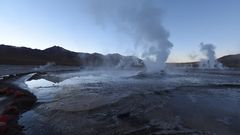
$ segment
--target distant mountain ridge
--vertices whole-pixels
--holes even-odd
[[[224,66],[229,67],[235,67],[240,68],[240,54],[236,54],[234,55],[230,55],[224,56],[218,59],[218,61],[224,65]]]
[[[144,61],[134,56],[123,56],[117,53],[113,54],[104,55],[97,53],[89,54],[91,53],[82,53],[70,51],[58,46],[51,47],[44,50],[27,48],[28,47],[18,47],[0,44],[0,64],[3,65],[44,65],[47,63],[52,62],[57,65],[78,66],[87,67],[85,66],[94,67],[98,67],[105,66],[122,68],[133,67],[141,68],[144,67]],[[235,68],[240,68],[240,53],[235,55],[230,55],[224,56],[218,59],[216,59],[226,67]],[[187,63],[173,63],[169,65],[179,66],[186,65],[190,65],[195,67],[198,66],[198,62],[191,62]]]
[[[218,58],[217,61],[221,63],[224,67],[233,68],[240,68],[240,54],[236,54],[234,55],[228,55]],[[173,66],[182,67],[197,67],[199,66],[199,62],[197,60],[196,62],[192,62],[178,63],[171,63],[169,64],[170,68],[171,66],[175,67]]]
[[[142,60],[136,57],[132,56],[123,56],[119,54],[112,54],[104,55],[97,53],[90,54],[88,53],[81,53],[70,51],[58,46],[54,46],[46,49],[44,50],[27,48],[25,47],[18,47],[6,45],[1,44],[3,45],[0,45],[0,64],[21,65],[43,65],[49,62],[53,62],[57,65],[78,66],[89,66],[96,67],[105,66],[109,66],[113,67],[113,66],[121,68],[126,68],[126,66],[133,67],[144,67],[144,64]]]

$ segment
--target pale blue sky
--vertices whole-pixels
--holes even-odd
[[[35,48],[44,49],[54,45],[58,45],[70,50],[82,52],[88,52],[113,53],[117,52],[126,55],[135,54],[134,50],[134,42],[121,33],[113,29],[98,24],[84,11],[84,2],[81,0],[0,0],[0,44],[6,44],[18,46],[25,46]],[[199,46],[200,42],[211,43],[215,44],[217,48],[216,53],[218,57],[228,54],[240,53],[240,0],[159,0],[159,4],[164,11],[162,21],[164,26],[170,33],[170,40],[174,45],[168,61],[190,61],[188,56],[191,54],[199,54]]]

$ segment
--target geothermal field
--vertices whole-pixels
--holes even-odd
[[[240,0],[120,0],[0,0],[0,135],[240,135],[240,15]]]
[[[240,132],[239,128],[240,124],[240,78],[240,70],[232,69],[211,69],[177,68],[172,68],[160,73],[149,74],[136,70],[82,70],[58,71],[34,72],[22,75],[18,77],[10,82],[33,93],[37,98],[37,104],[31,109],[22,114],[19,118],[19,124],[24,127],[23,133],[27,135],[126,135],[195,135],[238,135]],[[5,97],[1,97],[2,103]]]

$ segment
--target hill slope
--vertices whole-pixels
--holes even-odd
[[[218,61],[222,63],[223,65],[227,67],[240,68],[240,54],[235,54],[237,55],[230,55],[224,56],[218,59]]]
[[[23,47],[18,47],[6,45],[0,45],[0,64],[21,65],[43,65],[49,62],[53,62],[58,65],[79,66],[89,66],[93,67],[108,66],[113,67],[113,66],[121,68],[132,67],[144,67],[144,64],[142,60],[136,57],[132,56],[123,56],[119,54],[112,54],[104,55],[97,53],[90,54],[88,53],[81,53],[70,51],[58,46],[54,46],[46,49],[44,50],[34,49]],[[218,61],[222,63],[225,67],[238,68],[240,68],[240,54],[235,54],[237,55],[230,55],[224,56],[218,59]],[[198,66],[198,65],[197,61],[193,63],[176,63],[172,65],[176,65],[174,66],[189,65]]]
[[[90,54],[88,53],[80,53],[67,50],[61,47],[55,46],[48,48],[44,50],[34,49],[23,47],[18,47],[6,45],[0,45],[0,64],[22,65],[43,65],[49,62],[53,62],[57,65],[79,66],[116,66],[121,67],[123,68],[127,66],[134,67],[143,67],[144,65],[142,60],[137,58],[133,56],[123,56],[119,54],[112,54],[104,55],[97,53]]]

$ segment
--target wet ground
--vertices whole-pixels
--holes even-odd
[[[26,81],[24,87],[26,87],[37,96],[39,102],[34,109],[23,114],[19,121],[21,125],[25,126],[25,133],[28,135],[116,135],[146,135],[150,134],[155,135],[175,134],[198,135],[240,135],[240,127],[240,70],[188,70],[169,70],[163,74],[140,74],[136,71],[86,71],[57,73],[51,72],[40,76],[35,80],[30,80]]]

